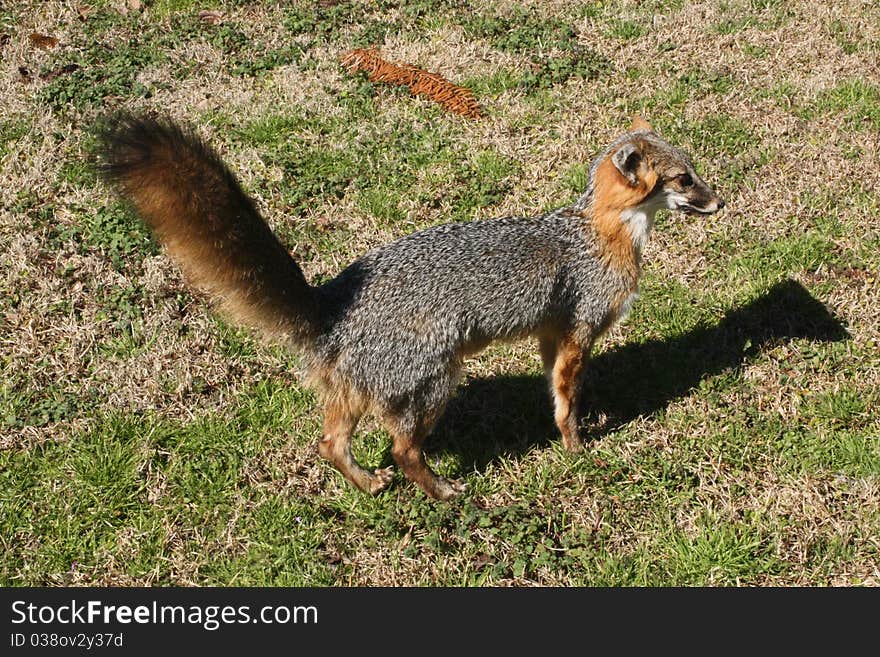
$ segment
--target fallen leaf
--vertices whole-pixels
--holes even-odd
[[[198,17],[201,21],[209,24],[216,25],[221,23],[223,19],[223,13],[219,11],[213,10],[203,10],[198,12]]]
[[[58,39],[52,36],[37,33],[33,33],[29,36],[29,40],[32,46],[43,49],[51,49],[58,45]]]
[[[120,5],[118,10],[122,15],[127,16],[131,12],[139,12],[141,8],[141,4],[140,0],[127,0]]]
[[[46,73],[39,74],[40,79],[48,81],[60,76],[71,73],[79,69],[79,65],[75,64],[68,64],[54,70]]]
[[[494,563],[494,559],[489,555],[485,553],[480,553],[472,559],[472,563],[475,569],[479,571],[483,569],[490,564]]]
[[[77,10],[78,18],[84,22],[93,11],[93,7],[89,5],[80,5]]]
[[[324,231],[330,230],[334,227],[330,218],[326,215],[322,215],[315,220],[316,226],[319,230]]]

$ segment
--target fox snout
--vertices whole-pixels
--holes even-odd
[[[713,192],[705,199],[697,199],[680,205],[676,208],[688,214],[692,214],[710,215],[718,212],[725,207],[726,202],[719,196]]]
[[[669,209],[682,211],[687,214],[711,215],[723,209],[727,203],[701,179],[695,174],[689,172],[675,177],[669,186],[667,198],[667,205]]]
[[[712,214],[716,213],[725,207],[726,203],[720,196],[710,190],[710,195],[708,203],[701,205],[694,204],[694,209],[701,214]]]
[[[711,188],[702,180],[698,178],[701,189],[695,196],[694,202],[691,203],[698,211],[704,214],[713,214],[719,211],[725,207],[725,201]]]

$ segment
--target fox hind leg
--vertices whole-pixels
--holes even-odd
[[[451,499],[463,492],[467,487],[462,481],[449,479],[436,475],[428,466],[422,447],[433,426],[434,421],[439,416],[439,412],[434,414],[431,421],[424,419],[414,420],[403,415],[386,415],[386,421],[393,437],[392,456],[407,478],[414,482],[429,496],[442,501]]]
[[[319,454],[331,462],[342,475],[359,489],[370,494],[377,494],[386,488],[392,480],[393,468],[377,469],[371,472],[364,468],[356,461],[351,452],[351,440],[356,426],[362,414],[361,410],[352,408],[342,400],[334,400],[325,405],[323,435],[318,445]]]

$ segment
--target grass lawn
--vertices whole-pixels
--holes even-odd
[[[38,0],[0,4],[0,585],[879,585],[880,562],[880,5],[873,0],[636,0],[299,2],[272,3],[206,0]],[[583,412],[589,449],[575,457],[560,446],[535,343],[497,344],[467,363],[465,379],[428,445],[428,460],[439,473],[465,478],[469,492],[451,503],[435,503],[401,475],[376,499],[358,492],[316,454],[321,418],[315,395],[299,383],[296,355],[261,341],[215,316],[90,166],[95,121],[116,109],[159,112],[194,125],[223,155],[312,281],[325,281],[365,250],[436,223],[538,213],[567,204],[584,191],[591,159],[640,113],[665,137],[691,153],[702,175],[728,201],[726,210],[708,219],[661,213],[645,257],[641,296],[629,318],[595,349]],[[376,84],[339,66],[342,53],[374,44],[389,61],[414,64],[471,89],[485,112],[480,120],[465,119],[399,87]],[[356,457],[373,467],[391,464],[388,433],[368,419],[355,442]]]

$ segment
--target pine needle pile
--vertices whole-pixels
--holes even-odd
[[[360,70],[367,72],[370,81],[409,86],[412,95],[421,95],[439,104],[447,110],[471,118],[479,118],[483,115],[482,110],[470,90],[461,87],[438,75],[408,64],[396,65],[382,58],[377,49],[355,49],[342,56],[341,63],[352,72]]]

